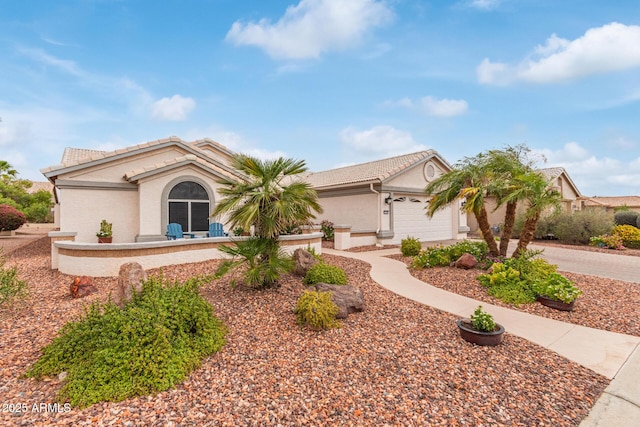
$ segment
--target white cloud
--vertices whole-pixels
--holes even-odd
[[[582,194],[586,196],[625,195],[636,194],[640,192],[640,158],[632,159],[628,161],[620,160],[607,157],[598,157],[585,148],[574,142],[569,142],[558,150],[545,149],[533,150],[533,154],[543,154],[547,159],[547,163],[539,167],[564,167]]]
[[[340,133],[340,138],[347,149],[368,158],[382,158],[419,151],[427,149],[427,147],[415,142],[410,132],[399,130],[391,126],[376,126],[370,129],[361,131],[351,127],[343,129]]]
[[[186,140],[195,140],[209,138],[223,145],[233,151],[250,155],[264,160],[275,159],[282,157],[289,157],[288,153],[278,150],[272,151],[258,147],[253,142],[248,140],[237,132],[225,130],[217,126],[212,126],[204,130],[192,130],[186,133]]]
[[[441,117],[452,117],[464,114],[468,109],[468,103],[464,100],[442,99],[438,99],[431,96],[427,96],[415,101],[414,101],[409,98],[405,98],[395,101],[387,101],[383,103],[384,106],[393,107],[399,107],[411,109],[418,111],[430,116]]]
[[[271,57],[285,59],[294,59],[317,58],[324,52],[335,49],[342,50],[357,45],[372,28],[384,25],[392,19],[393,14],[384,2],[373,0],[301,0],[298,5],[288,7],[284,15],[274,24],[265,18],[256,23],[252,22],[246,23],[236,21],[226,35],[226,40],[235,44],[256,46],[265,50]]]
[[[517,80],[536,83],[551,83],[572,80],[591,75],[618,71],[640,67],[640,26],[636,25],[626,25],[614,22],[603,26],[590,29],[582,36],[572,41],[560,38],[555,33],[549,37],[544,45],[540,45],[535,48],[532,54],[516,65],[492,62],[486,57],[476,69],[479,83],[488,84],[507,84]]]
[[[191,97],[183,97],[179,95],[175,95],[170,98],[163,98],[154,102],[152,106],[152,117],[161,120],[178,121],[185,120],[189,112],[195,108],[196,103]]]
[[[503,1],[504,0],[471,0],[468,5],[474,8],[485,10],[490,10],[495,8],[499,6]]]

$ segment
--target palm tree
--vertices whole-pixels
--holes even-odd
[[[487,155],[487,167],[492,175],[491,183],[488,193],[495,197],[497,202],[496,209],[505,204],[505,215],[500,240],[499,250],[501,256],[506,256],[510,239],[515,222],[518,202],[524,197],[524,189],[520,186],[521,182],[514,179],[516,177],[532,170],[533,161],[528,158],[529,148],[522,144],[515,147],[507,147],[502,150],[490,150]]]
[[[268,287],[276,284],[279,272],[286,264],[280,262],[281,255],[278,242],[278,236],[290,226],[309,224],[315,216],[314,212],[322,212],[316,192],[310,185],[297,177],[307,171],[304,161],[291,159],[261,160],[251,156],[239,154],[232,158],[231,166],[244,175],[241,179],[222,179],[217,182],[223,186],[218,192],[224,197],[215,207],[212,216],[226,215],[231,228],[240,228],[248,230],[253,226],[256,238],[236,243],[236,248],[220,248],[234,257],[238,257],[244,260],[240,262],[249,266],[249,270],[244,279],[254,287]],[[219,272],[224,273],[235,266],[239,265],[238,260],[233,263],[226,263]]]
[[[509,201],[517,198],[526,202],[527,206],[525,213],[525,223],[519,239],[517,247],[511,257],[519,257],[526,249],[528,245],[533,239],[535,233],[536,227],[542,213],[549,209],[557,209],[560,207],[561,195],[557,190],[551,188],[548,181],[541,173],[534,171],[529,171],[514,177],[514,185],[520,189],[506,197],[505,200]]]
[[[495,256],[499,255],[499,249],[491,231],[484,199],[488,194],[492,184],[490,171],[487,167],[487,157],[484,153],[471,158],[466,158],[454,166],[453,170],[440,176],[425,188],[425,193],[432,196],[427,209],[427,214],[430,218],[438,211],[460,198],[467,198],[463,208],[467,213],[472,212],[476,218],[483,237],[487,244],[491,255]]]

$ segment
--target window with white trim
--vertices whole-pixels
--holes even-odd
[[[203,186],[195,182],[189,181],[184,181],[174,186],[171,190],[168,197],[168,209],[169,223],[180,223],[184,232],[190,232],[207,231],[209,226],[210,202],[207,192]]]

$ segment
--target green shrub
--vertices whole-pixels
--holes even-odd
[[[636,226],[636,227],[640,229],[640,214],[637,219]]]
[[[612,214],[603,211],[591,209],[584,209],[586,210],[577,211],[573,213],[562,213],[556,216],[555,222],[551,227],[551,233],[563,243],[574,244],[588,244],[591,237],[604,234],[610,233],[614,225]]]
[[[334,240],[334,236],[335,232],[334,229],[334,225],[331,221],[325,220],[324,219],[321,223],[321,230],[323,234],[323,240],[330,241],[330,240]]]
[[[332,292],[304,291],[299,298],[294,311],[297,316],[297,320],[298,324],[302,325],[306,324],[314,328],[321,329],[327,329],[335,327],[340,327],[340,323],[335,317],[338,313],[339,309],[331,299]]]
[[[536,294],[567,303],[570,303],[579,297],[583,292],[578,288],[569,280],[563,276],[557,273],[552,273],[541,280],[534,282],[533,289]]]
[[[412,237],[408,237],[401,240],[401,252],[403,256],[407,257],[411,256],[415,256],[419,254],[421,249],[421,242],[417,239]]]
[[[622,238],[623,244],[626,248],[640,249],[640,229],[630,225],[618,225],[613,229],[611,234],[619,236]]]
[[[119,401],[132,397],[156,393],[174,386],[200,365],[202,359],[222,348],[225,343],[226,326],[214,316],[211,305],[198,294],[198,286],[205,279],[191,278],[183,284],[169,282],[160,275],[152,277],[143,283],[143,291],[121,309],[111,302],[104,304],[95,303],[86,309],[82,319],[66,324],[52,343],[43,348],[41,358],[25,373],[29,377],[53,376],[65,371],[69,374],[57,397],[61,401],[69,401],[72,406],[85,407],[101,401]]]
[[[245,240],[236,241],[234,246],[221,245],[218,250],[231,256],[231,259],[226,259],[221,263],[216,271],[215,276],[219,278],[231,272],[239,274],[242,281],[251,288],[268,288],[274,286],[282,273],[289,272],[293,266],[293,260],[281,250],[277,242],[267,238],[251,237]],[[236,285],[237,281],[234,275],[231,280],[232,287]]]
[[[26,282],[22,281],[18,277],[17,267],[5,268],[6,261],[2,253],[2,248],[0,248],[0,306],[7,305],[16,300],[26,296],[27,290]]]
[[[0,206],[0,231],[12,231],[17,229],[23,225],[26,221],[25,215],[14,207],[9,205],[4,204]]]
[[[440,246],[433,246],[435,247],[430,247],[422,251],[416,256],[413,258],[412,265],[413,268],[430,268],[440,266],[448,266],[451,262],[447,252],[444,247]]]
[[[492,315],[482,310],[482,306],[478,306],[474,312],[471,316],[471,322],[474,329],[478,331],[485,332],[492,332],[496,329],[496,325],[493,319]]]
[[[630,225],[637,228],[637,223],[640,216],[640,213],[635,211],[629,210],[619,211],[614,214],[614,221],[616,225]]]
[[[479,259],[484,258],[488,252],[488,247],[485,241],[477,241],[465,240],[446,247],[440,245],[428,248],[422,251],[413,259],[412,268],[428,268],[440,266],[447,266],[458,259],[463,253],[468,253]]]
[[[504,264],[496,263],[493,267],[492,273],[482,275],[477,278],[482,285],[488,288],[488,294],[497,298],[506,303],[516,305],[531,303],[535,301],[536,297],[529,283],[521,277],[521,273],[513,268],[508,267]]]
[[[347,285],[347,278],[344,270],[337,266],[322,263],[318,263],[309,269],[303,280],[303,284],[311,285],[321,283],[340,285]]]
[[[625,249],[621,235],[608,235],[604,235],[596,236],[590,238],[589,245],[612,249],[621,250]]]

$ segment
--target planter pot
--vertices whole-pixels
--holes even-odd
[[[503,334],[506,331],[502,325],[496,324],[497,330],[490,332],[483,332],[473,329],[470,319],[461,319],[456,321],[458,327],[460,332],[460,336],[466,341],[472,343],[483,346],[495,346],[501,343]]]
[[[543,296],[538,296],[536,300],[543,305],[557,310],[564,311],[572,311],[574,308],[575,300],[570,303],[565,303],[561,301]]]
[[[112,243],[112,237],[98,237],[98,243]]]

